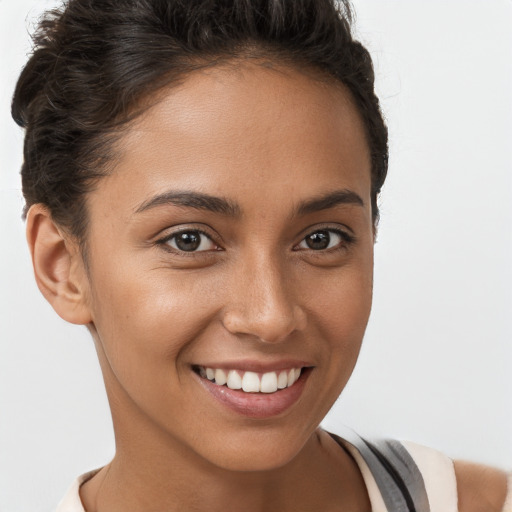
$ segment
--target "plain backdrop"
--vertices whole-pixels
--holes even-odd
[[[451,456],[512,468],[512,156],[512,2],[508,0],[355,0],[357,35],[372,51],[377,73],[377,88],[390,129],[390,173],[381,198],[382,217],[376,249],[375,303],[359,362],[350,384],[323,424],[334,432],[343,422],[365,435],[408,439],[440,449]],[[1,76],[0,171],[0,508],[1,512],[52,511],[73,479],[80,473],[107,463],[114,453],[111,420],[92,343],[85,328],[64,324],[44,301],[34,283],[20,215],[22,207],[19,173],[22,156],[22,131],[10,120],[9,107],[14,84],[31,46],[28,32],[42,10],[59,4],[52,0],[0,0]]]

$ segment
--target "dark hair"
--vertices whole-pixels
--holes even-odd
[[[13,97],[12,114],[16,122],[26,129],[22,175],[23,192],[26,203],[24,215],[32,204],[41,203],[47,206],[54,220],[84,243],[87,225],[86,196],[100,177],[107,174],[114,140],[126,123],[144,109],[144,100],[163,87],[177,83],[193,70],[228,60],[255,56],[268,58],[291,65],[320,71],[323,76],[342,82],[350,91],[366,127],[372,163],[372,209],[375,223],[378,218],[377,196],[386,177],[388,160],[387,131],[374,90],[374,73],[369,52],[351,36],[351,11],[348,1],[324,0],[70,0],[59,10],[49,11],[43,18],[34,36],[34,52],[21,74]]]

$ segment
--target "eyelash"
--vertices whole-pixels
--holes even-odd
[[[194,251],[189,251],[181,250],[178,248],[174,248],[169,245],[169,242],[174,239],[180,235],[187,233],[193,233],[201,235],[207,238],[217,247],[219,246],[213,241],[212,236],[203,230],[196,228],[190,228],[186,229],[183,229],[166,236],[155,243],[162,246],[165,250],[171,253],[186,257],[193,257],[199,255],[211,254],[212,250]]]
[[[304,248],[304,250],[309,250],[313,253],[319,254],[322,253],[329,253],[347,249],[350,245],[354,244],[356,240],[355,236],[351,234],[346,231],[336,228],[328,227],[320,227],[311,232],[304,236],[299,245],[303,243],[309,237],[315,234],[322,232],[326,232],[332,235],[332,233],[336,234],[341,240],[336,246],[328,248],[315,250],[310,248]]]
[[[155,242],[167,251],[180,256],[189,257],[193,257],[199,255],[203,256],[221,250],[210,235],[206,232],[197,228],[191,228],[178,231],[164,237]],[[195,233],[203,236],[209,239],[217,248],[213,250],[193,251],[186,251],[171,247],[168,242],[185,233]],[[311,248],[297,249],[294,247],[294,251],[308,250],[314,253],[327,253],[334,252],[346,249],[356,241],[356,236],[337,228],[327,227],[321,227],[312,231],[303,237],[298,245],[302,244],[307,238],[320,232],[324,232],[333,233],[340,237],[342,241],[334,247],[316,250]]]

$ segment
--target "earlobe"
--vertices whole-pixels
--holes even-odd
[[[85,325],[92,321],[87,299],[87,278],[81,257],[76,243],[72,242],[54,222],[48,209],[43,204],[36,204],[31,207],[27,215],[26,235],[32,258],[34,272],[37,284],[41,292],[60,317],[71,323]]]

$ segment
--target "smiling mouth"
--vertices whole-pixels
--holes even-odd
[[[195,365],[193,369],[196,374],[220,387],[226,387],[232,390],[238,390],[247,393],[261,393],[272,394],[284,389],[292,387],[300,377],[303,370],[307,370],[307,368],[292,368],[262,373],[232,369],[209,368]]]

